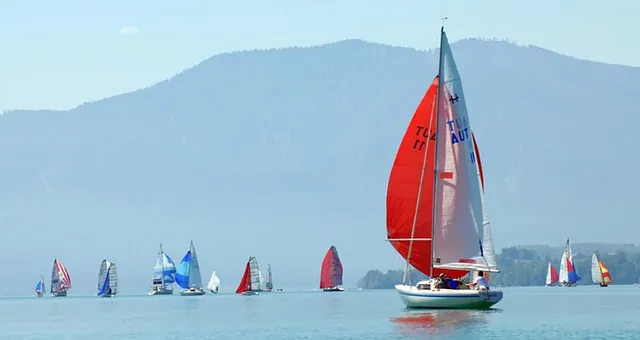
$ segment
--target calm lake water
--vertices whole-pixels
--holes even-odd
[[[178,339],[182,340],[205,339],[361,339],[509,339],[638,339],[640,332],[640,286],[612,286],[605,288],[585,286],[573,288],[504,288],[505,298],[492,311],[407,311],[394,290],[366,291],[287,293],[270,293],[249,297],[224,294],[198,297],[164,296],[119,296],[113,299],[91,297],[43,298],[17,298],[0,300],[0,339],[92,339],[139,339],[148,340]]]

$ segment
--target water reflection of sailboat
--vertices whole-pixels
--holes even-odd
[[[498,312],[501,310],[475,311],[467,311],[443,310],[441,311],[435,311],[415,313],[408,313],[398,317],[391,318],[390,321],[397,325],[396,330],[403,335],[416,334],[425,334],[438,335],[449,334],[453,332],[464,332],[468,328],[479,324],[486,323],[489,313]]]

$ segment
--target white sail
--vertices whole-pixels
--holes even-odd
[[[255,257],[251,257],[250,262],[251,287],[252,292],[253,291],[261,291],[262,289],[260,276],[261,276],[259,268],[258,263]]]
[[[559,277],[559,282],[569,282],[569,279],[567,263],[568,260],[571,260],[572,257],[570,244],[568,239],[564,249],[563,254],[561,259]]]
[[[599,284],[603,282],[602,272],[599,264],[599,260],[595,252],[594,252],[592,256],[591,267],[592,280],[594,284]]]
[[[201,272],[199,266],[196,252],[195,247],[191,240],[190,248],[192,257],[190,262],[189,281],[190,286],[197,288],[202,288],[202,281]]]
[[[552,266],[550,262],[548,265],[548,267],[547,274],[545,282],[546,285],[550,285],[555,284],[552,279]]]
[[[435,267],[459,267],[461,259],[471,259],[480,255],[481,243],[480,237],[485,237],[483,223],[485,219],[482,201],[482,192],[478,177],[477,159],[473,143],[471,127],[468,115],[461,80],[445,33],[442,36],[441,66],[438,90],[439,106],[436,170],[436,210],[434,228]]]
[[[215,269],[212,274],[208,283],[207,288],[208,289],[212,291],[216,291],[219,289],[220,283],[220,279],[217,277]]]
[[[118,276],[116,263],[110,262],[109,267],[109,285],[111,289],[112,293],[114,295],[118,293]]]
[[[99,275],[97,287],[98,291],[100,291],[106,277],[110,262],[105,259],[101,262],[99,273]]]

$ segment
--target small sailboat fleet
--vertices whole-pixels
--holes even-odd
[[[483,289],[440,289],[436,277],[443,274],[451,278],[460,278],[470,273],[499,272],[494,255],[490,226],[484,205],[484,182],[479,152],[467,112],[461,79],[443,26],[440,37],[440,52],[438,73],[424,96],[412,118],[401,143],[390,174],[387,192],[387,232],[390,243],[406,260],[403,282],[395,287],[403,303],[409,308],[489,308],[503,299],[503,291]],[[407,281],[410,266],[430,276],[429,280],[410,285]]]
[[[38,297],[43,297],[46,291],[46,289],[44,279],[42,275],[41,276],[41,277],[37,284],[36,283],[35,292]]]
[[[181,261],[175,273],[175,282],[185,290],[180,291],[180,295],[189,296],[205,295],[205,291],[202,285],[202,280],[195,247],[192,240],[189,249]]]
[[[250,295],[258,295],[262,290],[262,283],[260,277],[260,272],[259,268],[258,263],[255,257],[250,257],[246,264],[244,273],[235,294]]]
[[[337,250],[335,246],[331,246],[324,257],[321,267],[320,284],[320,288],[324,291],[332,291],[330,292],[344,291],[344,288],[342,287],[343,267],[338,254]]]
[[[65,266],[56,257],[53,264],[51,282],[51,292],[52,296],[57,297],[62,297],[67,296],[67,292],[72,286],[71,278],[69,273]]]
[[[209,289],[211,293],[217,294],[219,289],[220,284],[220,280],[216,274],[216,271],[214,270],[211,276],[207,286],[207,289]]]
[[[558,284],[559,280],[559,275],[555,267],[550,263],[548,264],[547,277],[546,275],[545,285],[548,286],[554,286]]]
[[[155,267],[154,265],[154,272],[151,289],[148,294],[151,295],[169,295],[173,294],[173,287],[172,285],[175,280],[174,274],[176,273],[176,268],[172,259],[163,251],[162,245],[161,243]]]
[[[572,252],[569,239],[567,239],[561,260],[560,267],[559,280],[560,286],[567,287],[576,287],[577,283],[581,278],[577,273],[574,265]]]
[[[101,263],[99,274],[98,283],[98,291],[96,295],[102,297],[108,298],[109,297],[114,297],[118,292],[118,282],[117,267],[115,263],[104,259]]]
[[[612,281],[611,275],[609,271],[605,265],[600,260],[597,254],[597,251],[593,251],[591,267],[592,276],[592,280],[594,284],[598,284],[602,287],[606,287],[613,282]]]

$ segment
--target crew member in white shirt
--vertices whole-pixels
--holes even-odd
[[[484,277],[484,275],[483,271],[479,271],[477,276],[474,280],[474,282],[468,284],[468,286],[472,286],[479,290],[486,289],[484,290],[489,290],[489,286],[488,283]]]

